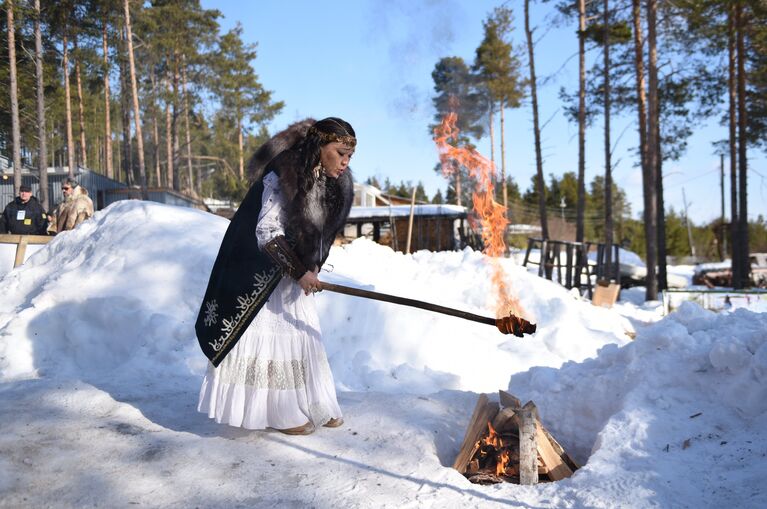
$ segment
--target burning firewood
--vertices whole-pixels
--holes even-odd
[[[557,481],[570,476],[578,467],[540,422],[535,405],[531,401],[521,407],[519,399],[501,390],[501,401],[509,405],[500,410],[498,403],[488,401],[487,395],[481,395],[478,401],[461,448],[453,467],[463,474],[472,482],[478,484],[492,484],[502,482],[525,484],[534,484],[540,481]]]

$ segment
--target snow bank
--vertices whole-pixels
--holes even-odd
[[[316,296],[346,424],[336,430],[321,429],[308,437],[287,437],[272,432],[250,432],[218,425],[195,411],[201,373],[206,364],[194,338],[193,323],[227,221],[210,214],[151,203],[118,202],[70,232],[61,235],[0,281],[0,423],[0,507],[63,507],[143,505],[158,507],[385,507],[765,507],[764,462],[767,449],[767,315],[745,310],[714,314],[689,303],[660,320],[657,303],[642,303],[640,288],[624,294],[630,299],[610,310],[597,307],[505,260],[507,278],[539,332],[523,339],[501,335],[495,328],[425,311],[325,292]],[[538,405],[544,424],[583,465],[570,480],[534,486],[474,486],[451,467],[478,395],[468,391],[494,391],[501,386]],[[472,251],[403,255],[361,239],[330,254],[331,272],[320,275],[326,280],[419,299],[492,316],[494,308],[485,256]],[[634,324],[638,335],[632,343],[625,334]]]
[[[139,201],[120,201],[95,214],[94,218],[75,229],[58,235],[23,265],[0,280],[0,291],[3,295],[3,307],[0,311],[0,379],[35,376],[90,375],[120,368],[155,373],[188,365],[200,365],[197,345],[192,342],[194,318],[222,235],[227,225],[227,220],[199,211]]]
[[[7,305],[0,315],[0,375],[3,379],[47,375],[96,374],[117,369],[153,373],[201,373],[206,361],[197,348],[193,324],[227,221],[204,212],[138,201],[121,201],[109,207],[75,230],[61,234],[17,270],[0,281]],[[506,384],[509,375],[539,365],[556,367],[568,360],[581,360],[593,355],[605,343],[625,344],[631,326],[624,318],[584,302],[557,285],[531,275],[508,260],[505,267],[509,283],[518,294],[530,318],[538,322],[538,332],[532,337],[504,336],[494,327],[414,309],[326,292],[316,296],[329,357],[340,389],[427,393],[442,389],[493,390]],[[328,270],[320,276],[329,281],[423,300],[494,317],[494,302],[486,256],[468,249],[462,252],[433,253],[425,251],[406,256],[362,238],[346,247],[332,249]]]
[[[710,458],[723,458],[722,462],[734,462],[739,470],[750,471],[765,453],[764,444],[748,434],[767,421],[767,315],[744,310],[726,314],[716,314],[686,302],[680,309],[663,320],[640,330],[634,342],[621,348],[615,345],[603,346],[596,358],[579,363],[566,363],[560,370],[537,368],[511,377],[509,389],[520,397],[536,401],[544,420],[558,439],[596,474],[612,475],[617,469],[629,476],[642,476],[645,469],[671,477],[679,475],[679,462],[684,461],[690,471],[683,476],[692,480],[698,475],[707,482],[717,481],[710,464]],[[683,495],[686,505],[703,495],[688,485],[690,492]]]

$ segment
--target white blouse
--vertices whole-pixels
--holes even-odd
[[[256,229],[256,235],[259,248],[263,249],[264,245],[276,237],[281,235],[285,235],[284,228],[284,201],[283,194],[279,185],[279,178],[274,172],[270,172],[263,178],[264,188],[262,199],[262,207],[260,212]]]

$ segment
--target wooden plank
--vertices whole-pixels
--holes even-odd
[[[489,402],[487,395],[483,394],[479,397],[458,454],[454,463],[453,468],[464,474],[468,463],[471,459],[472,452],[476,443],[484,432],[487,430],[487,423],[492,421],[498,412],[499,406],[497,402]]]
[[[553,446],[549,438],[550,434],[545,431],[537,415],[537,410],[533,405],[533,411],[536,424],[536,440],[537,452],[540,456],[548,470],[547,474],[551,481],[557,481],[571,476],[573,472],[563,459],[560,453]],[[559,449],[564,452],[560,445]]]
[[[514,408],[521,408],[521,401],[517,398],[511,394],[503,390],[499,390],[499,395],[501,406],[505,408],[507,407]]]
[[[620,284],[616,283],[611,283],[605,284],[602,282],[598,282],[593,294],[592,303],[596,306],[611,308],[617,300],[620,290]]]
[[[27,245],[27,241],[26,236],[20,236],[22,237],[17,245],[14,264],[14,268],[19,266],[23,264]]]
[[[8,234],[0,234],[0,243],[12,244],[16,244],[20,243],[22,239],[26,239],[26,243],[30,245],[35,244],[46,244],[54,238],[52,236],[40,235],[30,235]]]
[[[541,428],[543,432],[546,436],[554,449],[562,458],[568,466],[573,472],[581,467],[564,449],[558,442],[543,425],[539,421],[538,423]]]
[[[524,405],[518,413],[521,422],[520,427],[519,439],[520,443],[520,484],[525,485],[533,485],[538,483],[538,478],[536,436],[536,430],[535,405],[530,401]]]
[[[518,428],[518,418],[514,409],[507,407],[501,410],[496,416],[492,422],[492,426],[499,435],[506,431],[516,431]]]

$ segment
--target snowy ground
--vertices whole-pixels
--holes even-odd
[[[193,324],[226,221],[202,212],[134,201],[117,203],[71,232],[64,233],[0,281],[0,507],[154,506],[159,507],[436,507],[509,506],[520,507],[767,507],[767,490],[762,482],[767,461],[767,314],[742,309],[718,315],[689,304],[662,320],[656,303],[642,303],[641,293],[633,288],[613,310],[600,309],[506,261],[507,277],[539,331],[526,339],[504,337],[493,327],[417,310],[324,292],[317,296],[325,340],[346,422],[340,429],[322,429],[307,437],[290,437],[274,432],[252,432],[218,425],[194,411],[205,361],[194,339]],[[546,426],[584,467],[568,480],[530,487],[514,485],[474,486],[451,468],[478,394],[501,388],[537,403]],[[333,272],[320,275],[326,280],[421,299],[486,315],[494,314],[486,257],[476,252],[399,254],[362,239],[331,254]]]

